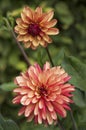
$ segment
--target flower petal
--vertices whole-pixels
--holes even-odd
[[[30,19],[28,20],[33,19],[33,12],[31,8],[27,6],[25,6],[23,10],[24,14],[25,12],[26,14],[29,18]]]
[[[26,107],[24,107],[26,106],[22,107],[19,111],[18,115],[20,116],[21,115],[25,112]]]
[[[38,102],[35,106],[34,113],[34,115],[38,115],[39,112],[38,107],[39,109],[39,105]]]
[[[39,102],[39,108],[42,109],[44,105],[42,98]]]
[[[48,29],[49,30],[45,33],[48,35],[54,35],[59,34],[59,30],[56,28],[52,28]]]
[[[42,15],[42,7],[37,7],[35,11],[36,13],[37,11],[39,17],[40,16]]]
[[[44,42],[45,40],[47,43],[51,43],[52,41],[52,39],[47,35],[43,35]]]
[[[45,23],[43,22],[49,21],[53,18],[54,12],[53,10],[45,14],[42,18],[42,19],[40,23]]]
[[[24,22],[28,24],[30,24],[30,20],[29,19],[23,11],[21,14],[21,17],[23,21]]]
[[[50,63],[48,62],[47,61],[44,65],[43,70],[45,71],[50,69]]]
[[[25,117],[28,117],[30,115],[34,108],[34,106],[35,105],[31,104],[30,105],[26,107],[25,112]]]
[[[51,20],[51,21],[46,23],[45,26],[48,28],[50,28],[56,25],[57,21],[58,20],[55,19]]]

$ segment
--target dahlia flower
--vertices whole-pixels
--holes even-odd
[[[15,27],[15,32],[18,34],[17,39],[18,41],[22,41],[27,48],[30,47],[34,49],[36,49],[39,44],[43,46],[44,47],[46,47],[48,43],[51,43],[52,41],[52,39],[47,35],[55,35],[59,33],[59,32],[57,28],[53,28],[54,25],[56,25],[57,21],[56,19],[50,20],[53,18],[54,12],[52,9],[50,12],[44,13],[43,14],[42,9],[41,7],[37,7],[34,12],[34,10],[33,10],[29,7],[25,6],[22,12],[21,13],[21,18],[17,18],[16,23],[18,24]]]
[[[28,122],[33,120],[34,118],[35,123],[42,124],[40,123],[52,125],[51,124],[53,123],[56,124],[54,123],[58,122],[58,115],[62,117],[66,117],[67,113],[66,114],[66,110],[70,110],[69,104],[74,102],[69,98],[73,96],[70,92],[74,91],[74,86],[68,83],[70,77],[61,66],[54,67],[50,68],[50,65],[47,61],[43,68],[42,70],[39,65],[37,63],[32,66],[30,66],[28,70],[20,75],[21,76],[16,77],[14,81],[18,86],[18,87],[14,89],[15,94],[16,92],[16,96],[13,100],[13,103],[16,104],[21,104],[22,107],[21,108],[18,114],[19,115],[20,115],[24,114],[27,119]]]

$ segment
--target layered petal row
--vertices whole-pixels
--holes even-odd
[[[55,19],[52,20],[54,13],[53,11],[52,11],[45,13],[42,12],[42,8],[40,7],[38,7],[34,10],[33,10],[29,7],[27,6],[26,5],[21,13],[21,18],[17,18],[16,23],[18,24],[15,27],[15,32],[18,34],[17,39],[18,41],[23,42],[26,48],[32,47],[30,48],[35,49],[40,45],[44,47],[48,46],[47,45],[47,44],[52,43],[52,39],[48,36],[51,35],[55,35],[59,33],[59,30],[57,28],[53,28],[53,26],[55,26],[57,22],[57,20]]]
[[[18,87],[14,89],[15,94],[16,92],[16,96],[13,100],[13,103],[16,104],[21,104],[22,108],[20,109],[19,114],[20,115],[24,114],[27,118],[28,122],[33,120],[34,118],[35,123],[37,123],[42,124],[42,123],[51,125],[52,123],[56,123],[58,120],[58,115],[62,117],[66,117],[67,113],[66,111],[71,109],[70,108],[69,104],[74,102],[71,99],[72,96],[74,96],[70,93],[73,92],[75,90],[73,85],[69,84],[68,82],[70,79],[70,77],[61,66],[52,67],[51,69],[49,62],[46,62],[46,64],[44,64],[43,69],[37,63],[32,66],[30,66],[26,72],[22,73],[21,74],[21,75],[16,77],[14,81],[18,86]],[[39,14],[40,16],[40,13]]]

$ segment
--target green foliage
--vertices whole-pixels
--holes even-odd
[[[1,89],[5,91],[11,91],[15,88],[18,87],[12,82],[8,83],[4,83],[1,85],[0,86]]]
[[[73,93],[74,95],[73,99],[76,105],[80,107],[86,107],[86,97],[85,93],[81,91],[76,89],[77,90]]]
[[[77,58],[71,56],[69,57],[65,57],[63,62],[62,65],[64,69],[68,72],[71,77],[70,83],[77,87],[78,88],[82,90],[86,91],[86,85],[85,87],[86,81],[85,79],[86,75],[86,65],[78,60]]]
[[[57,12],[59,20],[63,23],[64,26],[62,27],[66,28],[70,27],[69,26],[73,24],[74,20],[74,18],[67,4],[66,3],[61,1],[62,2],[57,3],[55,7],[56,8],[56,12]]]
[[[19,129],[15,122],[11,120],[4,120],[1,114],[0,115],[0,130],[19,130]]]
[[[28,130],[32,129],[41,130],[59,130],[59,128],[55,126],[47,127],[46,127],[39,125],[35,125],[32,123],[24,123],[27,121],[22,117],[18,117],[17,114],[19,107],[20,106],[14,106],[12,103],[12,97],[13,99],[12,91],[16,86],[13,82],[14,78],[22,71],[25,71],[27,68],[27,66],[24,59],[17,46],[15,41],[12,36],[7,25],[6,20],[7,19],[12,27],[13,30],[16,23],[15,22],[16,18],[19,17],[23,6],[28,5],[33,8],[37,7],[38,6],[42,6],[45,11],[50,9],[54,9],[55,13],[54,19],[55,17],[58,21],[57,26],[60,30],[60,34],[57,36],[53,36],[53,44],[49,45],[49,50],[52,57],[52,59],[55,65],[62,65],[62,66],[68,73],[71,77],[70,83],[74,85],[76,90],[73,94],[74,94],[73,100],[74,99],[75,104],[72,106],[75,119],[79,130],[85,130],[86,128],[86,63],[86,13],[85,0],[70,0],[72,1],[64,0],[40,0],[29,1],[25,0],[11,0],[13,1],[7,0],[0,0],[0,54],[0,110],[3,114],[5,117],[9,117],[13,119],[20,125],[21,129],[22,130]],[[46,51],[41,47],[40,47],[36,50],[27,49],[25,50],[31,63],[37,62],[42,66],[47,61],[49,61]],[[0,116],[0,130],[15,130],[19,129],[13,121],[9,120],[4,120],[2,116]],[[65,126],[66,130],[72,130],[72,125],[69,113],[68,111],[67,118],[62,120],[63,125]],[[72,55],[74,56],[69,56]]]
[[[35,126],[33,122],[30,123],[24,123],[22,126],[21,130],[28,130],[29,129],[34,130],[34,126],[35,128],[35,130],[59,130],[59,128],[55,126],[49,126],[39,125],[35,124]]]

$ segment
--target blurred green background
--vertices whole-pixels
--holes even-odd
[[[80,59],[83,63],[86,63],[86,0],[70,0],[72,1],[66,0],[0,0],[0,82],[1,86],[4,83],[13,82],[14,77],[16,77],[22,71],[26,70],[27,66],[24,59],[13,38],[11,34],[6,26],[6,24],[3,20],[3,17],[6,17],[9,21],[13,29],[14,27],[16,18],[20,16],[20,13],[22,9],[26,4],[34,9],[38,6],[42,6],[44,11],[49,11],[50,9],[54,9],[55,13],[54,17],[58,20],[56,27],[59,28],[60,32],[58,36],[53,36],[53,42],[49,47],[50,52],[52,56],[53,60],[54,63],[57,64],[57,58],[58,60],[57,54],[60,52],[61,57],[59,59],[59,65],[62,57],[62,54],[63,50],[65,51],[67,56],[71,55],[76,57]],[[18,123],[21,128],[21,130],[27,130],[29,126],[28,125],[23,123],[25,119],[24,117],[19,117],[18,118],[17,113],[20,107],[12,104],[13,93],[8,90],[8,92],[1,89],[0,90],[0,111],[5,118],[10,118],[14,120]],[[38,49],[33,52],[33,50],[29,49],[25,49],[26,52],[31,63],[38,62],[42,65],[48,58],[46,52],[44,48],[39,47]],[[80,130],[85,130],[86,126],[86,125],[84,125],[86,122],[86,115],[83,114],[86,113],[86,106],[79,106],[76,102],[76,107],[73,107],[75,114],[75,118],[77,123]],[[64,121],[63,119],[63,123],[67,128],[67,130],[71,130],[71,122],[69,127],[67,124],[69,119],[69,118]],[[5,87],[12,86],[12,84],[9,84],[9,85]],[[37,126],[36,130],[40,129],[40,127],[38,128]],[[59,51],[63,48],[62,52]],[[34,128],[30,127],[30,129],[34,129]],[[41,127],[41,129],[45,129],[43,128]],[[69,112],[68,115],[69,116]]]

